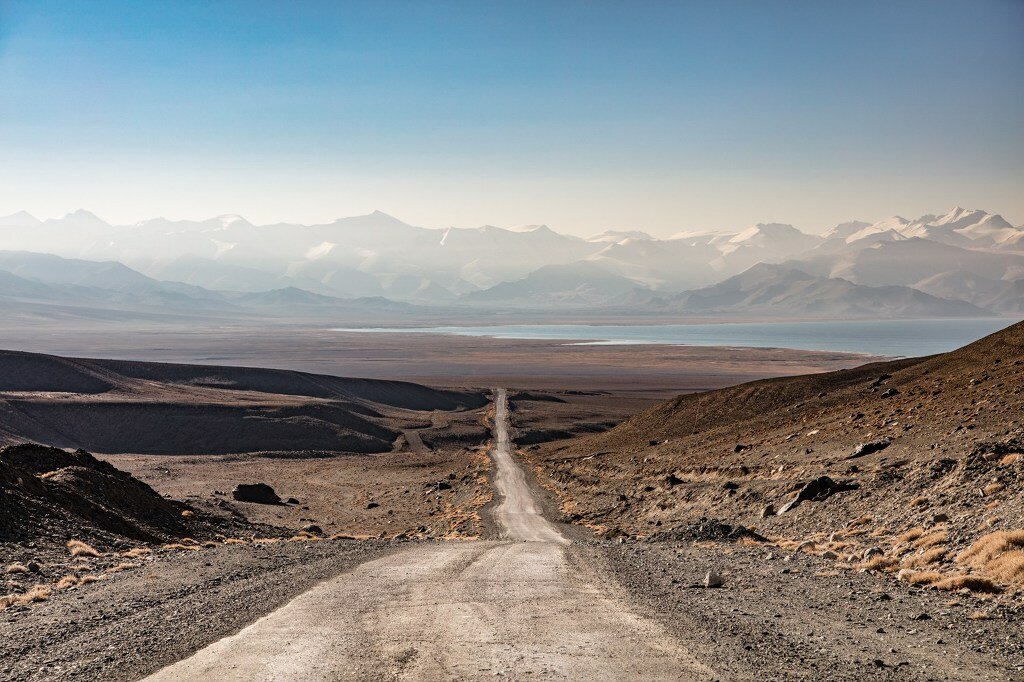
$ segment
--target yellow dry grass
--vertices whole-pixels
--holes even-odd
[[[1022,456],[1021,453],[1012,453],[1005,456],[1001,459],[1000,464],[1004,466],[1009,466],[1014,464],[1020,460]]]
[[[122,562],[109,569],[108,568],[108,573],[115,573],[127,570],[130,570],[138,567],[138,564],[133,563],[129,562]]]
[[[1003,590],[991,580],[987,578],[975,575],[962,574],[947,577],[934,583],[933,586],[938,589],[952,591],[957,591],[962,589],[966,589],[972,592],[991,594],[998,594]]]
[[[929,499],[924,496],[918,496],[913,499],[909,502],[909,506],[913,508],[929,505]]]
[[[55,585],[57,589],[62,590],[77,586],[79,583],[79,578],[74,575],[66,575],[59,580]]]
[[[850,521],[847,525],[850,528],[867,524],[874,520],[871,515],[864,515],[862,516]]]
[[[226,538],[222,540],[223,544],[249,544],[246,540],[238,538]]]
[[[202,548],[198,545],[193,545],[178,543],[171,543],[162,545],[162,548],[166,550],[199,550]]]
[[[903,576],[904,581],[914,585],[928,585],[933,584],[943,579],[944,575],[936,571],[919,571]]]
[[[275,544],[281,541],[280,538],[254,538],[252,542],[255,544]]]
[[[921,553],[904,558],[901,562],[902,568],[918,568],[936,563],[944,559],[947,553],[947,549],[942,546],[938,546],[928,549]]]
[[[140,558],[140,557],[152,554],[152,549],[143,547],[138,547],[140,548],[135,548],[124,553],[122,556],[129,558]]]
[[[6,567],[5,572],[8,574],[25,574],[29,573],[29,569],[24,565],[20,563],[12,563]]]
[[[980,538],[969,547],[958,555],[957,561],[970,566],[981,568],[1001,554],[1024,547],[1024,529],[1018,530],[995,531]]]
[[[987,620],[992,618],[991,613],[984,611],[974,611],[968,615],[968,619],[973,620]]]
[[[51,592],[47,586],[37,584],[23,594],[10,594],[0,598],[0,611],[14,605],[27,605],[33,603],[45,601],[50,597]]]
[[[69,540],[66,545],[73,557],[97,557],[102,556],[100,552],[86,543],[79,540]]]
[[[83,585],[92,583],[97,582],[107,577],[103,575],[90,575],[83,575],[79,580],[79,585]]]
[[[995,494],[1005,489],[1005,484],[998,482],[993,482],[983,488],[983,491],[986,496]]]
[[[897,541],[900,543],[905,543],[912,542],[922,537],[925,533],[925,529],[921,527],[915,527],[898,536]]]
[[[180,513],[182,517],[190,517],[194,515],[194,512],[190,510],[184,510]]]
[[[913,541],[912,545],[917,548],[928,548],[943,544],[948,540],[948,533],[945,531],[938,531],[921,537],[914,541]]]

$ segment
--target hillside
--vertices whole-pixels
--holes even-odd
[[[702,517],[749,528],[783,543],[810,540],[816,553],[830,551],[854,565],[865,550],[878,545],[886,561],[876,567],[893,571],[926,566],[942,577],[984,568],[954,560],[957,553],[988,532],[1024,528],[1024,323],[1019,323],[956,351],[936,356],[874,364],[843,371],[754,382],[720,390],[682,396],[652,408],[597,436],[534,447],[527,453],[562,500],[566,519],[600,528],[604,533],[664,537],[685,536]],[[839,485],[781,515],[777,513],[806,485],[824,475]],[[989,572],[1001,583],[1024,581],[1024,574]],[[923,535],[932,538],[926,544],[913,544]],[[942,549],[922,558],[926,549]]]
[[[684,293],[666,300],[666,304],[679,311],[690,313],[730,313],[763,311],[774,315],[789,314],[806,316],[859,317],[885,318],[985,316],[990,313],[964,301],[944,299],[904,286],[864,286],[839,278],[814,276],[793,267],[760,263],[740,274],[712,286]]]
[[[2,350],[0,354],[0,445],[28,441],[66,448],[80,448],[99,453],[212,454],[272,451],[390,452],[395,441],[409,425],[421,426],[433,410],[454,411],[477,408],[487,403],[479,392],[434,389],[412,383],[335,377],[279,370],[78,359]]]

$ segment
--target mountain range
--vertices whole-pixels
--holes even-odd
[[[637,230],[608,231],[586,239],[560,234],[545,226],[434,229],[413,226],[380,212],[314,225],[255,225],[235,214],[198,221],[147,220],[134,225],[112,225],[85,210],[42,221],[23,211],[0,219],[0,298],[11,305],[44,302],[54,305],[115,306],[159,311],[164,309],[213,310],[245,314],[254,309],[301,307],[333,312],[369,299],[432,308],[581,309],[629,310],[641,314],[720,314],[770,311],[805,316],[950,316],[1024,313],[1024,229],[986,211],[957,208],[943,215],[928,215],[912,220],[897,216],[873,223],[853,220],[812,235],[780,223],[759,224],[733,232],[682,232],[663,240]]]

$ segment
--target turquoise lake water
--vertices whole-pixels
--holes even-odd
[[[687,324],[663,325],[519,325],[447,327],[340,329],[336,331],[390,333],[427,333],[517,339],[561,340],[594,344],[659,344],[746,347],[767,347],[850,352],[901,357],[928,355],[952,350],[1013,324],[1017,320],[1005,318],[975,319],[887,320],[865,321]]]

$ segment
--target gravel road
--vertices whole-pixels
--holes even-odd
[[[496,397],[495,486],[502,499],[493,511],[502,539],[416,546],[364,564],[310,590],[246,628],[153,675],[149,680],[197,680],[476,679],[511,678],[617,680],[632,678],[701,680],[715,677],[658,624],[634,614],[621,598],[620,590],[580,561],[558,529],[544,518],[508,443],[506,392],[499,390]]]

